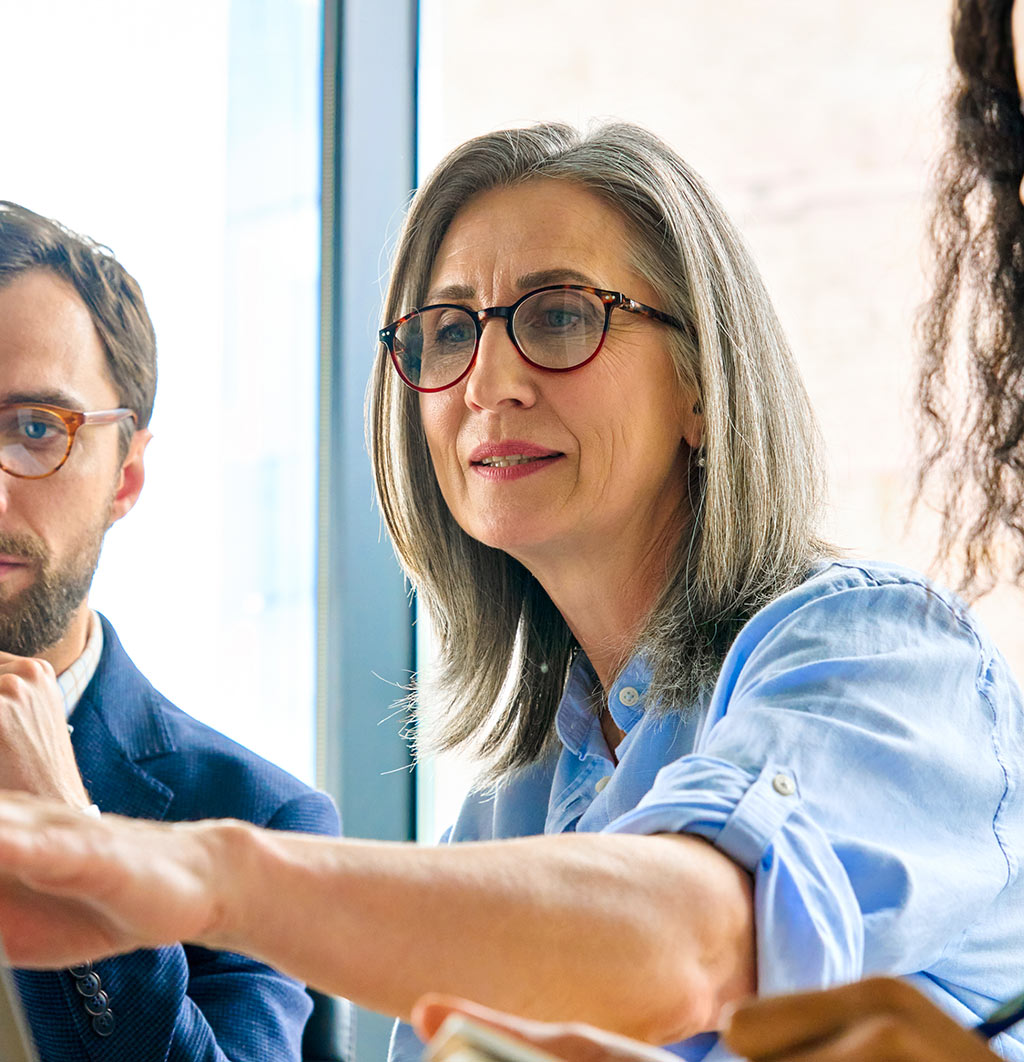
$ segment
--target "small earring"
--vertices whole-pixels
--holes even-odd
[[[697,449],[696,466],[702,469],[706,468],[706,454],[704,446],[702,445]]]

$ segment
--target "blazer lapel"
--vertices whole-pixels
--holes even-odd
[[[83,780],[92,800],[101,810],[138,818],[163,819],[174,796],[173,791],[143,768],[139,760],[173,751],[173,742],[158,712],[159,696],[127,656],[109,623],[101,615],[104,637],[104,648],[96,673],[71,716],[73,748]]]

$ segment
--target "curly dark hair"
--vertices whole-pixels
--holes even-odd
[[[953,17],[954,81],[948,107],[949,145],[938,167],[932,233],[936,255],[934,293],[922,309],[918,325],[923,351],[918,389],[923,450],[917,493],[919,502],[933,474],[942,473],[942,527],[937,562],[944,563],[962,549],[964,564],[960,590],[973,598],[987,591],[1006,569],[1019,581],[1024,577],[1024,217],[1019,191],[1024,170],[1024,118],[1016,79],[1010,22],[1013,0],[957,0]]]

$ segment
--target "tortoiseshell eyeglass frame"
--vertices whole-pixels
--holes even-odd
[[[484,325],[489,318],[504,318],[508,336],[519,355],[530,365],[545,372],[558,373],[572,372],[590,363],[602,349],[608,332],[612,309],[618,309],[652,318],[694,338],[693,329],[669,314],[615,291],[579,284],[546,285],[528,292],[509,306],[497,306],[474,310],[461,304],[449,303],[431,304],[414,310],[379,330],[379,339],[388,352],[391,362],[403,383],[419,393],[434,393],[454,387],[470,373],[476,361]],[[515,313],[523,303],[537,295],[558,290],[578,291],[593,294],[601,300],[605,309],[605,318],[600,338],[594,351],[583,361],[569,367],[550,367],[535,362],[524,352],[515,335],[513,323]],[[397,330],[404,324],[426,312],[440,309],[453,309],[463,311],[473,320],[476,330],[476,339],[472,354],[464,370],[456,379],[439,387],[422,387],[408,378],[401,367],[399,355],[394,348]]]
[[[0,407],[0,416],[11,410],[41,411],[55,416],[64,423],[68,438],[64,453],[57,464],[47,472],[34,475],[13,471],[0,461],[0,469],[16,478],[36,480],[46,478],[54,474],[65,464],[72,449],[78,430],[85,426],[100,425],[118,423],[130,418],[138,422],[135,412],[126,408],[96,411],[79,411],[44,403],[11,403]]]

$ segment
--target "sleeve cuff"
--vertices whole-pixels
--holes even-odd
[[[844,867],[830,841],[804,806],[796,773],[787,764],[769,763],[757,773],[711,757],[688,756],[664,767],[639,806],[608,825],[607,832],[641,833],[691,833],[707,840],[753,876],[760,994],[819,987],[855,979],[863,973],[864,937],[863,915]]]

